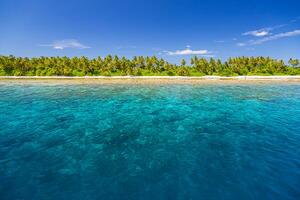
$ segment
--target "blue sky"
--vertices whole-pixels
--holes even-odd
[[[181,59],[196,55],[206,57],[212,57],[224,59],[235,56],[269,56],[286,60],[291,57],[300,58],[300,1],[294,0],[277,1],[265,0],[218,0],[205,1],[195,0],[138,0],[101,0],[97,1],[87,0],[83,1],[69,0],[28,0],[24,1],[18,0],[0,0],[0,55],[32,56],[86,56],[90,57],[103,56],[108,54],[131,57],[135,55],[155,55],[166,59],[172,62],[177,62]]]

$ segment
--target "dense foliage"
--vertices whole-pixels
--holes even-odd
[[[224,62],[218,59],[207,59],[195,57],[191,58],[190,65],[187,65],[185,60],[182,60],[181,65],[172,64],[162,59],[158,59],[157,57],[145,57],[139,56],[132,59],[128,59],[124,57],[120,58],[116,56],[109,55],[104,58],[99,57],[91,59],[83,56],[70,58],[66,57],[42,57],[34,58],[7,56],[0,56],[0,75],[13,76],[50,76],[54,75],[61,76],[82,76],[103,75],[107,76],[120,75],[134,75],[138,76],[165,75],[174,76],[172,75],[187,76],[218,75],[224,76],[245,75],[300,75],[300,71],[299,60],[295,59],[290,59],[287,65],[281,60],[272,59],[268,57],[242,57],[230,58]]]

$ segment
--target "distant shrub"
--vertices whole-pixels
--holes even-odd
[[[190,65],[184,60],[181,61],[181,65],[172,64],[163,59],[158,58],[155,56],[150,57],[136,56],[131,59],[128,59],[124,57],[113,56],[109,55],[104,58],[100,57],[90,59],[90,58],[84,56],[80,57],[74,57],[70,58],[66,57],[48,57],[28,58],[9,56],[0,56],[0,76],[9,75],[23,76],[26,75],[30,76],[34,75],[41,76],[63,76],[89,76],[102,75],[106,76],[117,75],[156,76],[162,76],[166,75],[171,76],[175,75],[184,76],[220,75],[223,76],[246,75],[274,75],[278,74],[287,75],[295,75],[300,74],[299,60],[295,59],[290,59],[289,62],[290,66],[286,65],[283,60],[273,59],[269,57],[241,57],[229,58],[223,62],[219,59],[212,58],[208,59],[195,57],[191,58]]]
[[[189,71],[184,67],[182,67],[178,69],[177,74],[180,76],[188,76],[189,75]]]
[[[168,71],[167,74],[169,76],[174,76],[176,74],[172,71]]]

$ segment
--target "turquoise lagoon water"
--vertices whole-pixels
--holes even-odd
[[[300,199],[300,85],[212,85],[158,85],[154,86],[114,85],[31,85],[1,84],[0,92],[0,199],[24,199],[28,200],[57,199],[87,200],[94,199],[254,199]]]

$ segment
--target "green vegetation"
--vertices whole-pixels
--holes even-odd
[[[300,75],[300,71],[299,60],[295,59],[290,59],[287,65],[281,60],[272,59],[268,57],[245,57],[229,58],[227,61],[223,62],[221,60],[212,58],[208,59],[193,57],[190,62],[189,66],[185,60],[181,60],[181,65],[176,65],[155,57],[145,57],[139,56],[132,59],[128,59],[124,57],[120,58],[116,56],[109,55],[104,58],[99,57],[91,59],[83,56],[70,58],[66,57],[42,57],[34,58],[7,56],[0,56],[0,76],[95,76],[99,75],[110,76],[130,75],[139,76],[194,76],[215,75],[226,76],[249,75]]]

